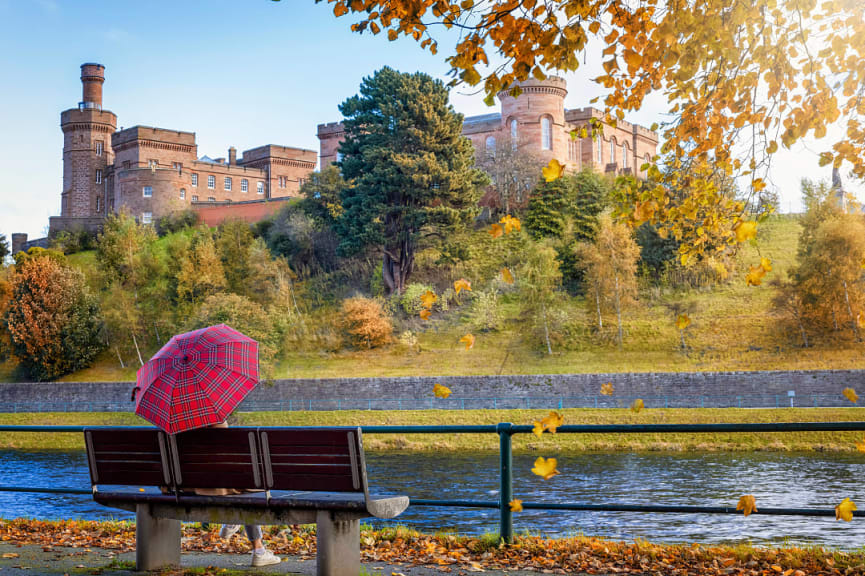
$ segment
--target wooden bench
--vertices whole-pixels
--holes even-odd
[[[393,518],[403,512],[410,502],[407,496],[369,495],[361,431],[357,428],[260,428],[238,427],[201,429],[171,436],[157,429],[104,428],[84,430],[94,500],[103,505],[136,512],[136,562],[138,570],[152,570],[180,563],[180,521],[195,521],[228,524],[317,524],[317,574],[321,576],[358,576],[360,568],[359,520],[366,517]],[[201,489],[230,488],[259,492],[240,496],[202,496],[191,491]]]

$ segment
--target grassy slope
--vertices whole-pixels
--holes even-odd
[[[568,351],[556,348],[550,357],[537,344],[526,341],[527,326],[517,318],[518,303],[503,296],[502,305],[506,318],[502,331],[477,334],[475,348],[467,353],[458,341],[469,329],[459,319],[459,310],[446,315],[435,314],[433,321],[404,320],[398,330],[411,330],[417,335],[420,351],[409,351],[400,345],[373,351],[313,352],[289,351],[277,369],[276,377],[408,376],[412,375],[517,374],[598,372],[624,372],[865,368],[861,345],[823,343],[803,350],[790,332],[784,330],[771,309],[772,287],[747,287],[744,282],[744,270],[765,255],[773,261],[773,270],[766,279],[786,277],[787,270],[794,264],[799,226],[795,216],[778,216],[761,226],[758,246],[744,245],[737,262],[739,267],[728,284],[713,289],[680,291],[654,289],[643,292],[637,305],[625,315],[625,341],[622,351],[607,342],[601,342],[587,329],[573,339]],[[136,365],[122,370],[112,353],[105,352],[95,366],[63,378],[67,381],[134,380]],[[685,335],[691,350],[687,356],[679,351],[679,338],[670,304],[687,304],[693,322]],[[570,299],[569,312],[576,325],[587,327],[593,323],[581,299]],[[85,267],[94,265],[93,253],[71,255],[72,262]],[[0,364],[0,381],[12,379],[11,366]]]
[[[840,433],[803,432],[795,433],[665,434],[619,434],[599,435],[569,434],[545,435],[540,439],[531,434],[514,435],[514,449],[553,453],[557,451],[604,451],[623,450],[684,451],[707,450],[740,451],[758,450],[853,451],[864,433]],[[500,422],[527,424],[548,414],[539,410],[426,410],[416,411],[268,412],[239,414],[239,425],[279,425],[310,426],[494,424]],[[796,421],[863,421],[863,410],[856,408],[821,408],[815,409],[671,409],[645,410],[637,414],[627,410],[611,409],[567,409],[562,411],[566,424],[611,424],[787,422]],[[363,442],[371,450],[498,450],[498,437],[493,434],[425,434],[368,434]],[[134,414],[109,413],[0,414],[0,425],[148,425]],[[83,439],[80,433],[39,434],[35,433],[5,433],[0,436],[0,448],[43,449],[83,449]]]

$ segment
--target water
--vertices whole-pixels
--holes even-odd
[[[845,497],[865,506],[865,455],[853,454],[727,453],[684,454],[644,453],[558,454],[560,475],[546,481],[529,472],[537,454],[514,454],[514,496],[526,501],[561,502],[705,505],[734,505],[742,494],[755,494],[757,507],[832,508]],[[865,520],[858,518],[849,523],[822,518],[592,512],[559,512],[532,510],[514,514],[514,530],[560,536],[578,533],[624,540],[640,538],[657,542],[677,542],[783,544],[813,544],[851,550],[865,545]],[[366,459],[372,492],[404,493],[414,498],[498,500],[498,455],[489,453],[427,454],[385,454],[369,452]],[[89,480],[84,451],[0,451],[0,470],[4,470],[2,485],[89,488]],[[0,492],[0,517],[69,518],[99,519],[132,517],[127,512],[96,505],[89,496],[10,493]],[[498,510],[430,507],[410,507],[397,521],[424,531],[451,530],[470,535],[498,531]]]

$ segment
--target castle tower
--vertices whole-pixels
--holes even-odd
[[[113,151],[111,145],[111,136],[116,130],[116,115],[102,108],[102,86],[104,82],[104,66],[92,62],[81,65],[82,99],[78,107],[61,112],[61,126],[64,136],[63,159],[63,188],[60,220],[83,218],[103,218],[106,214],[108,194],[108,171],[113,162]],[[68,220],[61,227],[68,228],[74,226],[74,221]],[[82,221],[82,226],[91,227],[88,223]]]
[[[516,97],[511,96],[509,89],[499,92],[498,97],[501,103],[501,125],[502,137],[515,141],[518,148],[523,147],[539,154],[545,163],[554,157],[564,164],[568,157],[568,130],[565,123],[564,100],[567,94],[566,82],[563,78],[551,76],[542,81],[531,79],[518,83],[521,93]]]

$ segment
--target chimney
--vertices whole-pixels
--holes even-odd
[[[11,233],[11,253],[13,256],[18,253],[24,250],[24,246],[26,243],[28,238],[28,234],[24,233]]]
[[[228,155],[229,165],[236,165],[236,148],[232,146],[228,150]]]
[[[102,86],[104,82],[104,66],[96,63],[86,63],[81,66],[82,96],[81,108],[91,108],[102,109]]]

